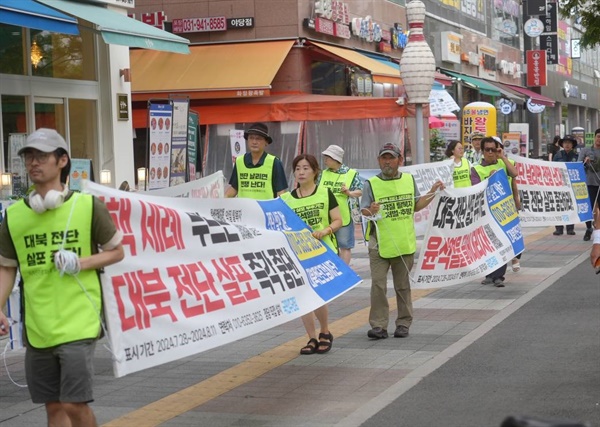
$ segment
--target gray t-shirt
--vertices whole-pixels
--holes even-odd
[[[585,157],[589,157],[590,161],[584,165],[587,177],[587,185],[600,186],[600,148],[588,147],[584,147],[579,151],[578,161],[583,161]]]

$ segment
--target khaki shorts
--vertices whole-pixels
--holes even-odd
[[[28,387],[33,403],[65,402],[70,403],[85,403],[93,401],[92,385],[93,369],[93,358],[96,340],[82,340],[47,349],[37,349],[27,346],[25,361],[26,376]]]

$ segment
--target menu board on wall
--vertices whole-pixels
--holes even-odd
[[[150,190],[155,189],[169,187],[169,182],[171,159],[171,142],[173,114],[173,107],[171,103],[149,103],[149,151],[148,174],[148,186]]]
[[[182,184],[186,182],[187,150],[187,140],[188,122],[189,102],[189,98],[181,99],[172,99],[173,109],[172,132],[171,140],[172,142],[170,172],[170,186]]]

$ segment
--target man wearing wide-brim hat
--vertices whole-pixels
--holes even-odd
[[[574,149],[577,145],[577,141],[575,137],[571,135],[567,135],[559,140],[558,145],[563,149],[555,153],[551,161],[562,162],[576,162],[578,157],[578,156]],[[555,231],[552,235],[558,236],[563,234],[564,229],[564,225],[555,226]],[[574,224],[570,224],[566,226],[567,235],[575,235]]]
[[[240,197],[258,200],[266,200],[274,198],[286,192],[288,186],[283,166],[280,159],[266,152],[266,146],[272,143],[273,139],[269,134],[268,126],[263,123],[253,123],[244,133],[244,138],[247,142],[248,152],[242,156],[237,157],[229,182],[230,186],[225,193],[225,197]]]
[[[350,168],[343,163],[344,150],[341,146],[331,144],[322,153],[324,157],[324,161],[326,168],[319,177],[318,184],[329,188],[337,199],[342,218],[342,227],[338,229],[335,234],[338,245],[339,256],[348,265],[351,259],[351,250],[354,246],[355,242],[354,235],[354,222],[352,216],[350,203],[354,201],[362,195],[363,184],[357,171]]]

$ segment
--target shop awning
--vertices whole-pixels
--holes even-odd
[[[373,77],[373,81],[377,83],[389,83],[402,85],[402,81],[400,77],[399,70],[392,65],[389,65],[381,61],[360,53],[354,50],[338,47],[312,41],[309,43],[336,56],[343,59],[348,62],[370,71]]]
[[[96,25],[106,43],[156,50],[180,53],[189,53],[188,40],[131,18],[124,15],[97,5],[64,0],[35,0],[38,2]]]
[[[19,27],[23,27],[65,34],[78,35],[77,21],[73,18],[36,2],[32,0],[0,0],[0,23]]]
[[[192,101],[190,108],[199,114],[201,124],[221,124],[241,122],[268,122],[342,120],[396,117],[404,117],[415,114],[414,106],[398,106],[395,98],[336,96],[305,94],[296,95],[275,95],[270,97],[237,99],[233,103],[231,99],[203,100]],[[148,113],[146,107],[137,109],[135,104],[133,110],[133,128],[143,128],[148,126]]]
[[[451,86],[452,82],[451,78],[444,74],[437,71],[436,71],[434,76],[435,82],[436,82],[444,86]]]
[[[483,80],[470,76],[458,73],[443,70],[444,73],[462,81],[478,90],[481,94],[491,96],[500,97],[503,95],[499,89],[491,84]]]
[[[517,86],[504,84],[508,89],[518,92],[530,98],[533,102],[537,104],[542,105],[553,107],[555,105],[555,101],[550,98],[534,92],[526,88],[521,87]]]
[[[159,97],[166,97],[170,94],[181,93],[188,95],[192,99],[261,97],[270,95],[271,83],[293,45],[293,40],[194,46],[190,47],[190,55],[183,56],[169,53],[140,50],[130,50],[130,64],[132,75],[132,99],[136,101]]]

